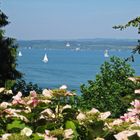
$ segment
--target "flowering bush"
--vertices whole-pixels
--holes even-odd
[[[69,91],[67,91],[67,86],[63,86],[58,89],[50,90],[44,89],[42,94],[38,94],[34,91],[30,91],[29,96],[23,97],[21,92],[19,92],[14,96],[10,102],[0,102],[0,136],[2,140],[94,140],[92,139],[99,140],[106,140],[111,139],[111,140],[115,139],[120,140],[129,139],[139,139],[140,135],[140,122],[139,118],[140,110],[140,101],[136,100],[131,103],[132,108],[128,109],[128,113],[125,114],[119,118],[116,119],[108,118],[111,114],[109,111],[105,112],[101,112],[94,108],[88,111],[83,111],[77,108],[76,103],[68,104],[71,99],[76,97],[76,94]],[[5,94],[6,89],[0,88],[0,94]]]

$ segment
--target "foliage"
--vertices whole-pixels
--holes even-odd
[[[100,69],[101,71],[101,73],[97,75],[96,76],[96,80],[94,81],[90,80],[89,82],[88,80],[88,85],[82,85],[81,87],[82,97],[81,106],[87,109],[92,109],[90,108],[94,107],[102,111],[111,111],[112,115],[112,117],[117,117],[124,113],[127,109],[130,103],[136,96],[137,95],[133,94],[134,89],[139,85],[127,79],[132,76],[133,76],[134,72],[134,70],[123,60],[119,58],[115,57],[111,57],[110,60],[110,62],[104,62],[104,64],[102,64]]]
[[[6,88],[1,88],[1,92],[4,94],[0,94],[0,103],[4,101],[11,101],[13,95],[16,95],[19,91],[22,92],[23,96],[28,96],[30,93],[30,91],[35,91],[39,94],[42,93],[42,89],[36,84],[30,83],[32,82],[26,83],[24,80],[20,79],[22,80],[17,80],[15,84],[13,85],[12,86],[11,90],[7,90]]]
[[[16,70],[16,61],[17,49],[17,45],[15,44],[15,40],[11,38],[7,37],[4,37],[4,30],[2,28],[8,24],[8,20],[7,22],[8,17],[1,11],[0,12],[0,65],[1,63],[0,70],[0,86],[5,86],[6,88],[10,88],[8,83],[10,83],[10,86],[11,86],[13,82],[14,85],[14,81],[18,78],[22,78],[20,77],[22,76],[20,72]]]
[[[140,17],[138,17],[128,22],[127,24],[123,25],[114,26],[113,28],[115,29],[119,29],[122,30],[127,28],[131,26],[137,28],[138,28],[138,34],[140,34]],[[138,40],[138,45],[133,49],[132,53],[134,54],[138,52],[140,55],[140,40]],[[125,60],[132,60],[133,63],[134,59],[134,56],[132,55]]]
[[[27,83],[25,80],[21,79],[19,80],[17,80],[15,84],[12,86],[12,90],[14,94],[17,94],[18,91],[21,91],[23,94],[23,96],[28,96],[30,92],[31,91],[35,90],[38,94],[42,92],[42,90],[37,84],[33,84],[32,82]]]
[[[138,17],[128,22],[127,24],[123,25],[113,26],[114,29],[118,29],[122,30],[126,28],[131,26],[134,27],[138,27],[140,22],[140,17]]]
[[[70,92],[65,89],[60,88],[60,89],[49,90],[45,89],[43,90],[42,94],[38,94],[34,91],[30,91],[30,95],[26,97],[23,97],[21,92],[18,92],[17,95],[13,96],[11,102],[4,102],[0,103],[0,138],[3,140],[7,139],[8,140],[68,140],[113,140],[117,139],[118,140],[130,138],[128,139],[140,139],[140,127],[139,122],[140,122],[139,118],[140,108],[140,100],[134,100],[131,104],[132,106],[129,111],[119,118],[113,119],[108,118],[111,114],[109,111],[105,112],[101,112],[94,108],[88,111],[82,111],[73,105],[68,104],[69,98],[77,95],[73,94],[75,93]],[[0,88],[0,94],[3,94],[3,88]]]

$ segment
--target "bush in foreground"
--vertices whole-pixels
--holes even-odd
[[[106,62],[102,65],[101,66],[100,70],[101,70],[100,74],[96,75],[96,77],[95,81],[90,80],[89,82],[88,80],[88,85],[81,85],[82,99],[81,103],[82,102],[81,106],[82,106],[87,109],[92,109],[90,108],[94,107],[102,111],[106,111],[108,110],[112,112],[112,117],[117,117],[124,113],[127,109],[128,108],[131,101],[135,99],[134,89],[138,86],[137,84],[129,80],[128,77],[130,77],[134,75],[134,71],[125,61],[121,59],[116,57],[112,57],[111,59],[110,57],[110,62]]]
[[[70,98],[74,98],[76,95],[66,90],[65,85],[59,89],[50,90],[44,89],[42,94],[38,94],[34,91],[30,91],[30,95],[26,97],[23,97],[21,92],[18,92],[17,95],[13,96],[11,102],[0,102],[0,136],[2,140],[62,140],[105,140],[113,140],[118,139],[116,140],[133,139],[140,139],[140,122],[139,118],[140,114],[140,100],[134,100],[131,104],[132,108],[128,109],[128,113],[125,114],[119,118],[115,119],[108,118],[111,114],[109,111],[105,112],[101,112],[94,108],[88,111],[82,111],[77,108],[75,104],[70,105],[69,102]],[[0,94],[4,94],[7,90],[3,88],[0,88]]]

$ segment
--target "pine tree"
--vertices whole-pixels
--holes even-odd
[[[22,74],[18,71],[16,70],[17,62],[16,64],[17,58],[17,47],[18,47],[16,43],[15,44],[15,39],[8,37],[3,36],[5,35],[5,31],[3,30],[3,26],[4,27],[9,24],[8,19],[8,18],[0,9],[0,87],[7,87],[11,86],[12,83],[17,79],[21,78],[22,76]]]

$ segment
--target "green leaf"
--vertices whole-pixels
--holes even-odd
[[[18,120],[14,120],[12,123],[7,125],[7,129],[10,130],[15,129],[13,128],[23,129],[25,126],[25,124]]]
[[[44,140],[44,137],[42,137],[37,134],[33,134],[32,136],[33,138],[31,139],[36,140]]]
[[[96,122],[95,122],[89,126],[88,127],[89,131],[88,129],[89,133],[89,135],[93,138],[102,136],[103,134],[104,136],[104,131],[103,130],[104,126],[104,122],[102,121],[98,121]]]
[[[71,128],[72,130],[76,130],[76,127],[74,123],[72,122],[74,121],[66,121],[65,128],[66,126],[66,130],[67,129]]]
[[[74,139],[72,140],[77,140],[77,137],[80,135],[77,133],[76,126],[73,121],[66,121],[65,125],[66,129],[72,129],[74,133]]]

